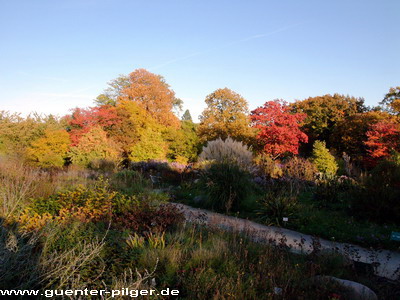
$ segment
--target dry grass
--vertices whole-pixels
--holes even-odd
[[[66,170],[55,170],[50,172],[34,168],[19,160],[2,157],[0,157],[0,217],[7,219],[11,216],[17,217],[21,211],[29,202],[31,198],[48,197],[58,191],[67,188],[75,187],[79,184],[88,185],[94,180],[90,179],[95,176],[88,171],[78,168],[70,168]]]
[[[238,164],[241,168],[247,169],[252,166],[253,155],[246,145],[241,142],[233,140],[232,138],[228,137],[225,141],[220,138],[208,142],[206,146],[203,148],[202,152],[199,157],[199,162],[212,161],[223,163],[234,163]]]

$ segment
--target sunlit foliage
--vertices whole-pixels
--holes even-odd
[[[290,107],[283,101],[276,100],[266,102],[263,106],[259,107],[251,112],[251,118],[254,128],[258,129],[257,140],[262,146],[263,152],[271,155],[275,159],[287,153],[298,154],[300,143],[306,143],[308,139],[307,135],[300,130],[300,123],[304,120],[305,116],[304,114],[290,112]]]
[[[249,140],[254,135],[250,125],[250,120],[248,114],[248,103],[242,96],[227,88],[222,89],[218,89],[206,97],[205,101],[207,106],[200,117],[201,122],[198,128],[198,133],[201,140],[204,141],[213,140],[217,138],[225,139],[229,136],[236,140],[245,141]]]

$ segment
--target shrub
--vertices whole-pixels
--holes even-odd
[[[278,178],[282,176],[283,175],[283,171],[282,170],[275,160],[272,159],[272,157],[266,154],[260,154],[255,160],[256,163],[262,175],[266,176],[268,178]]]
[[[395,155],[392,158],[382,161],[374,168],[369,176],[365,180],[364,187],[353,194],[353,201],[352,208],[355,213],[361,216],[366,216],[379,222],[394,222],[400,225],[398,216],[400,215],[400,164]]]
[[[257,213],[266,221],[271,224],[281,225],[284,217],[291,217],[297,209],[297,201],[298,191],[295,186],[291,185],[290,182],[284,183],[283,185],[278,183],[273,183],[271,182],[263,196],[259,202],[260,206],[261,206]]]
[[[131,169],[139,171],[144,175],[149,177],[152,176],[156,176],[159,180],[158,184],[162,183],[163,184],[180,185],[182,177],[182,173],[187,166],[175,162],[169,163],[165,161],[150,160],[146,162],[142,161],[143,162],[135,162],[130,165]]]
[[[105,219],[110,216],[112,208],[118,204],[117,198],[123,198],[126,202],[126,197],[115,192],[109,191],[107,183],[101,180],[92,188],[81,186],[71,190],[63,191],[49,197],[40,197],[32,200],[31,204],[25,208],[24,212],[19,216],[18,221],[21,225],[22,231],[30,231],[40,229],[48,223],[53,220],[63,223],[69,223],[79,219],[83,222],[87,222]]]
[[[90,162],[88,166],[88,168],[99,172],[105,174],[109,174],[113,172],[117,169],[117,162],[115,161],[102,158],[100,159],[95,159]]]
[[[202,173],[202,184],[208,197],[206,204],[209,207],[218,211],[223,211],[227,212],[232,211],[238,211],[244,208],[251,197],[253,187],[250,178],[249,173],[243,170],[238,165],[224,162],[225,163],[217,163],[213,164],[206,170]]]
[[[326,143],[323,141],[317,141],[319,140],[315,141],[313,147],[312,160],[318,170],[318,171],[327,176],[334,176],[338,170],[338,166],[333,155],[332,155],[326,147]]]
[[[350,197],[349,196],[354,190],[358,189],[357,183],[352,179],[344,175],[339,177],[325,178],[318,180],[314,193],[314,199],[318,201],[322,206],[333,208],[339,206],[340,209],[343,209],[343,204],[347,204]]]
[[[208,142],[206,146],[203,148],[202,152],[199,157],[199,161],[212,161],[218,163],[223,163],[236,164],[243,169],[249,169],[252,163],[252,154],[248,147],[241,142],[233,140],[233,139],[229,137],[223,141],[221,138]]]
[[[139,233],[151,232],[156,233],[160,233],[165,231],[182,222],[183,222],[183,214],[174,205],[168,204],[155,204],[148,201],[140,201],[136,207],[127,208],[114,216],[115,224],[119,228],[129,229]]]
[[[303,181],[314,181],[315,177],[315,175],[317,172],[315,165],[308,160],[300,157],[294,156],[296,157],[294,157],[290,159],[285,163],[283,168],[285,176]]]

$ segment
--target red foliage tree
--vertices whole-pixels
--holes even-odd
[[[400,124],[393,121],[384,120],[372,125],[366,134],[368,140],[364,142],[368,148],[367,151],[370,157],[375,160],[387,157],[391,154],[391,151],[400,151]]]
[[[300,123],[306,118],[305,114],[297,113],[290,113],[290,108],[284,101],[276,100],[267,102],[262,106],[252,111],[251,116],[252,126],[258,129],[257,140],[262,145],[264,153],[265,152],[272,155],[274,159],[286,153],[298,154],[298,149],[301,141],[305,143],[308,141],[308,136],[300,130]]]
[[[72,114],[69,116],[67,116],[67,120],[69,128],[69,132],[72,144],[72,146],[76,146],[79,142],[79,139],[85,134],[94,126],[99,126],[106,131],[110,129],[121,122],[121,120],[117,113],[116,107],[105,105],[85,109],[77,108],[73,110]]]

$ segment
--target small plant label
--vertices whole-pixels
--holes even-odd
[[[288,217],[283,217],[283,221],[286,222],[288,222]]]
[[[392,232],[391,234],[391,238],[389,239],[396,241],[400,241],[400,232]]]

